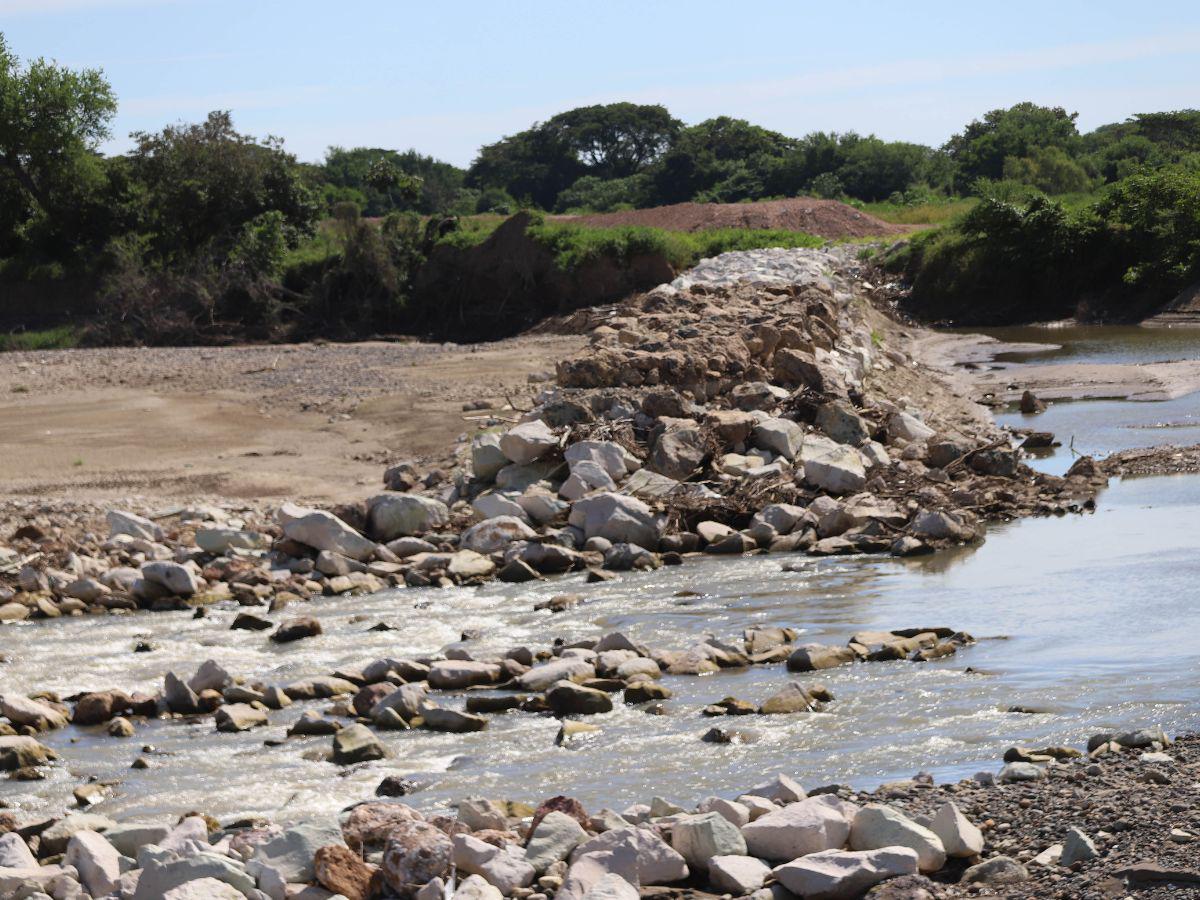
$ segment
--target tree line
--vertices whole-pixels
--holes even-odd
[[[482,147],[466,170],[412,150],[331,147],[321,163],[300,163],[279,139],[237,132],[229,112],[212,112],[203,122],[170,124],[156,132],[135,133],[130,151],[106,157],[97,150],[110,136],[118,100],[99,69],[74,70],[43,59],[21,61],[0,34],[0,285],[79,283],[106,340],[184,340],[234,322],[239,335],[268,337],[305,328],[336,336],[398,328],[415,272],[460,215],[533,209],[548,211],[603,211],[687,201],[729,202],[801,195],[909,204],[968,194],[990,197],[1085,193],[1151,171],[1200,171],[1200,111],[1145,113],[1082,135],[1072,112],[1028,103],[986,113],[938,148],[847,133],[812,132],[799,139],[724,115],[688,126],[658,105],[615,103],[573,109]]]

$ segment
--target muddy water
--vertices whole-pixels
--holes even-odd
[[[227,630],[235,610],[217,610],[207,619],[165,614],[25,624],[0,631],[0,690],[153,689],[167,668],[188,674],[208,656],[247,678],[279,683],[388,655],[426,654],[451,646],[464,628],[480,628],[484,636],[466,646],[482,651],[590,636],[618,628],[652,646],[681,647],[710,633],[731,639],[751,625],[789,625],[804,630],[804,639],[842,643],[855,629],[947,625],[978,634],[981,643],[953,658],[929,664],[876,663],[799,678],[825,682],[838,699],[822,714],[724,720],[724,725],[758,732],[757,743],[713,746],[699,738],[715,722],[699,716],[701,706],[729,695],[760,702],[788,681],[782,666],[663,681],[677,693],[664,717],[625,707],[592,719],[602,730],[575,750],[555,747],[556,721],[520,713],[493,716],[489,730],[478,734],[383,733],[393,758],[347,770],[303,756],[328,747],[328,738],[295,739],[267,747],[310,703],[271,714],[271,727],[243,735],[216,735],[210,720],[144,723],[133,740],[112,740],[97,730],[66,729],[47,738],[68,762],[40,784],[0,782],[0,801],[29,808],[59,808],[85,777],[120,780],[117,796],[98,809],[119,818],[163,819],[193,807],[223,817],[260,812],[287,821],[330,812],[367,796],[385,774],[412,775],[427,786],[411,799],[430,808],[469,794],[532,800],[569,792],[591,807],[622,806],[657,795],[681,801],[736,792],[781,769],[810,785],[839,781],[868,786],[923,770],[948,779],[995,767],[1008,744],[1080,743],[1095,730],[1161,723],[1169,730],[1196,727],[1200,705],[1200,647],[1187,639],[1200,620],[1193,598],[1200,571],[1195,523],[1200,515],[1200,477],[1120,482],[1103,495],[1096,515],[1013,523],[993,529],[985,545],[914,561],[755,557],[732,561],[706,560],[591,587],[574,578],[531,587],[494,585],[479,590],[397,591],[371,597],[325,601],[312,608],[327,629],[324,637],[276,648],[261,634]],[[535,601],[566,590],[584,593],[587,603],[559,616],[531,611]],[[149,771],[128,768],[144,744],[154,747]],[[146,636],[159,646],[153,653],[134,654],[133,643]],[[367,631],[380,619],[399,626],[396,632]],[[1036,716],[1005,711],[1015,705],[1045,710]]]

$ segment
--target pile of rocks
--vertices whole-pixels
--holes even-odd
[[[457,801],[457,816],[426,814],[400,801],[375,799],[349,806],[336,821],[319,821],[285,827],[265,821],[219,822],[191,812],[172,825],[116,821],[88,812],[22,823],[0,814],[0,896],[38,900],[130,900],[214,898],[365,900],[386,897],[474,900],[609,900],[650,895],[734,896],[763,900],[836,900],[861,896],[919,898],[970,896],[1116,896],[1129,888],[1200,883],[1189,856],[1195,830],[1173,827],[1168,838],[1158,832],[1196,812],[1194,798],[1181,791],[1199,764],[1194,736],[1173,745],[1159,729],[1094,736],[1088,754],[1068,748],[1010,749],[1006,757],[1038,758],[1036,775],[982,772],[972,779],[939,785],[925,774],[863,794],[837,784],[806,790],[789,776],[778,774],[734,797],[706,797],[689,810],[660,797],[618,811],[607,807],[591,814],[576,800],[558,795],[535,808],[520,802],[470,798]],[[1132,821],[1112,808],[1130,788],[1147,783],[1154,794]],[[1161,862],[1142,856],[1158,840]]]
[[[591,332],[591,349],[558,365],[557,381],[515,425],[482,431],[462,448],[461,467],[447,474],[402,463],[384,473],[388,491],[360,503],[323,511],[289,504],[240,516],[210,505],[174,511],[152,519],[121,508],[106,511],[106,535],[31,522],[15,528],[11,547],[0,547],[0,621],[114,610],[173,608],[222,601],[280,605],[318,595],[377,591],[383,587],[469,584],[493,577],[519,582],[582,569],[628,570],[677,563],[687,554],[803,551],[815,555],[887,552],[902,556],[981,538],[984,520],[1088,509],[1104,475],[1083,463],[1062,479],[1030,471],[996,428],[902,350],[906,332],[871,306],[862,268],[848,248],[749,251],[707,260],[672,283],[631,299]],[[901,391],[921,391],[928,408],[919,410]]]

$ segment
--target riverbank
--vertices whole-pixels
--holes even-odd
[[[997,433],[989,419],[960,395],[955,393],[938,373],[927,372],[904,352],[915,332],[891,323],[870,307],[864,294],[868,290],[847,280],[839,284],[836,279],[825,273],[832,270],[842,279],[846,270],[830,265],[847,260],[822,260],[819,268],[808,269],[809,284],[820,286],[822,277],[832,277],[828,292],[799,297],[787,287],[795,284],[796,272],[774,284],[763,277],[770,269],[752,268],[747,274],[751,283],[722,283],[720,269],[673,288],[682,295],[645,297],[625,309],[614,312],[606,323],[592,326],[594,350],[559,367],[559,380],[572,383],[574,392],[552,397],[553,407],[543,400],[538,416],[558,440],[565,434],[568,451],[559,477],[545,466],[544,457],[556,458],[540,429],[517,431],[507,423],[492,436],[461,447],[462,459],[470,458],[475,480],[447,510],[458,506],[455,518],[437,524],[446,546],[422,547],[416,534],[395,537],[388,552],[418,551],[400,559],[409,561],[388,564],[377,544],[371,552],[377,557],[365,563],[366,573],[353,569],[353,556],[340,551],[354,548],[352,533],[355,522],[374,538],[382,500],[359,510],[347,506],[341,526],[319,516],[302,527],[287,531],[290,524],[302,521],[311,514],[287,510],[277,521],[250,522],[248,515],[236,524],[214,522],[211,510],[199,510],[191,525],[177,512],[164,523],[168,531],[159,538],[153,530],[164,525],[130,518],[104,525],[115,532],[108,540],[115,552],[132,556],[160,543],[171,550],[171,560],[189,572],[187,562],[196,563],[206,591],[215,583],[227,584],[243,605],[258,605],[258,610],[246,610],[245,623],[232,632],[221,622],[227,636],[209,645],[241,643],[247,626],[284,630],[281,620],[305,611],[321,617],[323,601],[301,606],[299,595],[281,598],[280,594],[293,593],[291,581],[227,578],[230,567],[220,561],[223,556],[240,565],[267,558],[253,547],[226,546],[216,553],[196,554],[198,532],[271,533],[288,549],[273,560],[274,571],[286,560],[310,560],[311,568],[295,571],[291,567],[287,578],[310,575],[314,584],[345,577],[353,585],[350,573],[400,581],[414,586],[426,582],[447,584],[448,603],[462,604],[472,593],[470,586],[485,574],[483,560],[502,572],[516,559],[538,575],[536,565],[561,566],[561,559],[577,560],[596,569],[596,578],[610,578],[612,570],[683,561],[680,571],[697,564],[693,551],[706,547],[711,551],[725,543],[734,556],[754,548],[801,549],[803,543],[818,561],[826,551],[843,553],[912,548],[902,542],[906,537],[928,546],[974,539],[976,528],[938,535],[918,531],[919,508],[936,514],[944,527],[946,521],[960,524],[983,519],[1082,509],[1100,484],[1087,477],[1075,482],[1042,477],[1014,464],[1010,474],[988,470],[1018,462],[999,446],[992,446]],[[437,741],[437,747],[449,755],[461,752],[461,748],[486,746],[488,734],[517,725],[519,729],[534,727],[516,723],[544,721],[547,727],[565,728],[565,744],[578,741],[585,745],[593,722],[606,722],[619,715],[597,709],[555,709],[556,702],[602,705],[597,693],[647,694],[640,702],[629,704],[652,711],[659,702],[670,701],[672,691],[689,697],[689,706],[696,701],[681,683],[700,685],[705,693],[713,693],[696,707],[714,704],[722,693],[705,675],[710,672],[713,678],[723,673],[761,669],[776,683],[760,693],[740,698],[755,715],[754,724],[742,729],[743,718],[712,718],[720,740],[724,732],[730,743],[725,746],[753,761],[754,743],[737,733],[764,730],[771,736],[770,720],[781,717],[788,721],[838,716],[840,688],[835,680],[831,700],[819,697],[815,677],[824,682],[839,678],[843,670],[854,680],[865,677],[874,665],[895,666],[897,663],[849,664],[805,675],[804,669],[792,669],[794,676],[780,670],[793,668],[784,663],[797,654],[812,660],[815,650],[791,645],[800,643],[796,634],[781,633],[767,639],[768,645],[747,634],[740,639],[751,643],[736,647],[739,638],[726,633],[694,638],[695,644],[677,643],[669,626],[666,639],[657,650],[616,643],[612,648],[596,647],[597,637],[608,632],[596,631],[605,614],[599,608],[575,622],[574,633],[547,647],[544,632],[547,617],[570,616],[573,603],[585,609],[594,596],[581,584],[582,568],[575,597],[566,594],[549,596],[551,607],[568,611],[554,614],[547,608],[535,614],[531,608],[528,627],[540,640],[531,641],[528,656],[516,656],[511,645],[508,648],[485,639],[494,620],[486,594],[471,608],[471,618],[482,625],[478,630],[463,620],[462,610],[444,618],[465,641],[454,641],[455,633],[420,639],[422,646],[412,655],[383,647],[376,673],[385,677],[367,683],[362,666],[338,666],[332,672],[316,676],[311,667],[293,668],[296,678],[286,682],[280,678],[260,682],[242,675],[245,670],[208,668],[204,676],[190,668],[177,670],[182,690],[168,679],[163,696],[155,697],[162,669],[155,665],[153,647],[139,669],[146,670],[152,691],[141,697],[130,691],[124,701],[98,682],[87,687],[108,698],[71,696],[62,710],[74,717],[84,708],[117,715],[100,721],[115,722],[118,717],[135,729],[153,728],[151,733],[166,736],[153,724],[164,711],[194,734],[197,728],[211,733],[213,720],[204,710],[217,710],[219,722],[245,723],[247,727],[222,728],[209,739],[210,753],[232,741],[233,752],[249,751],[261,742],[254,732],[268,723],[278,725],[281,715],[295,721],[303,718],[296,713],[314,714],[306,717],[317,722],[327,736],[310,738],[305,753],[318,752],[323,760],[339,742],[335,734],[340,724],[344,743],[354,737],[362,747],[387,738],[387,727],[403,727],[410,737],[406,759],[423,741]],[[632,496],[640,506],[624,500],[610,500],[622,513],[650,511],[649,520],[627,517],[641,531],[662,529],[658,544],[650,550],[639,542],[612,553],[627,542],[587,533],[587,517],[579,525],[569,521],[564,528],[535,521],[531,511],[519,502],[536,500],[542,507],[552,502],[571,503],[563,488],[572,479],[608,478],[625,490],[615,494],[602,483],[587,485],[595,495]],[[531,662],[553,665],[566,662],[581,669],[576,681],[546,685],[521,702],[531,704],[528,709],[505,711],[509,707],[490,699],[506,679],[519,679],[529,672],[518,671]],[[459,479],[426,482],[430,473],[419,468],[393,472],[394,485],[408,490],[393,491],[387,505],[395,506],[397,498],[410,498],[400,506],[441,514],[432,504],[443,490],[464,490]],[[730,336],[737,334],[734,323],[755,322],[759,329],[751,337],[762,341],[774,325],[764,315],[778,317],[776,321],[806,324],[807,335],[786,339],[812,341],[811,364],[799,344],[784,348],[796,351],[794,355],[779,354],[779,338],[774,343],[775,354],[755,349],[743,337],[744,356]],[[974,645],[954,640],[952,630],[906,647],[899,655],[920,657],[932,651],[931,662],[905,662],[907,668],[938,667],[953,658],[947,650],[974,654]],[[496,484],[505,466],[538,466],[551,485],[559,481],[559,491],[534,486],[523,491],[504,490],[509,484]],[[305,628],[297,631],[298,641],[270,641],[264,634],[253,639],[282,653],[293,646],[291,667],[306,656],[309,641],[321,643],[325,637]],[[770,408],[732,409],[733,416],[704,415],[699,398],[721,411],[721,397],[747,396],[754,404],[773,403]],[[685,465],[688,452],[702,449],[696,464],[704,476],[701,483],[664,474],[663,468]],[[899,429],[929,423],[951,438],[947,442],[901,438]],[[407,621],[379,623],[400,632],[372,631],[384,640],[411,645],[415,641],[404,633],[420,627]],[[825,659],[846,664],[858,654],[845,646],[845,634],[824,645]],[[147,606],[188,607],[195,602],[151,587]],[[471,549],[468,543],[497,530],[507,533],[506,550]],[[343,543],[337,549],[318,550],[314,543],[303,549],[303,537],[314,542],[319,536],[312,526],[319,524]],[[631,411],[632,435],[620,428],[621,417],[596,416],[598,398],[601,412],[621,406]],[[402,619],[420,618],[423,604],[437,603],[424,592],[412,592],[414,604],[410,613],[406,603]],[[797,403],[779,414],[783,398],[770,390],[773,381],[792,379],[788,397]],[[614,672],[597,670],[599,652],[633,653],[620,659]],[[863,402],[829,410],[828,387],[835,393],[844,390],[848,399],[857,395]],[[757,712],[782,691],[793,708],[775,714]],[[467,684],[441,683],[441,676],[430,678],[433,668],[467,674]],[[866,445],[879,436],[889,463],[869,465],[867,455],[876,451]],[[492,496],[494,502],[506,500],[525,513],[525,519],[510,506],[499,516],[479,501]],[[633,479],[650,479],[660,492],[638,500]],[[292,605],[276,617],[260,608],[271,597]],[[866,430],[865,442],[837,441],[834,430],[847,429],[844,433]],[[215,606],[205,617],[237,618],[229,602]],[[482,745],[459,733],[459,726],[484,727]],[[520,463],[510,454],[522,453],[532,444],[543,449],[530,463]],[[546,417],[592,415],[592,421],[572,421],[569,427]],[[148,627],[147,643],[152,645],[155,637],[151,617],[127,617],[131,623],[142,621]],[[481,476],[480,461],[503,464],[492,477]],[[775,441],[777,431],[783,439],[767,457],[758,442]],[[417,699],[409,695],[424,684],[434,688],[428,699]],[[160,761],[151,753],[145,755],[149,778],[155,773]],[[637,425],[639,415],[664,425],[661,430]],[[583,545],[563,540],[573,534],[572,526],[583,531]],[[328,575],[317,566],[348,568],[348,574]],[[515,519],[526,529],[541,531],[540,540],[525,533],[519,525],[496,519]],[[179,612],[163,614],[171,624],[165,630],[178,628]],[[707,449],[711,436],[728,442],[717,451]],[[945,452],[942,466],[931,465],[930,452]],[[575,447],[596,452],[575,460],[569,455]],[[678,813],[670,813],[658,825],[663,834]],[[675,605],[686,605],[691,595],[702,597],[702,592],[683,593]],[[886,622],[885,629],[930,622]],[[688,499],[699,487],[712,495],[699,495],[699,505]],[[278,756],[277,766],[292,766],[287,761],[295,751]],[[119,679],[125,666],[106,672],[107,679]],[[375,704],[400,695],[373,716]],[[787,621],[763,622],[769,628],[787,628]],[[677,334],[680,338],[666,346],[661,334]],[[372,619],[359,619],[360,633],[372,626]],[[778,527],[784,516],[796,514],[786,529]],[[787,438],[799,435],[799,448],[789,448]],[[765,484],[770,492],[747,490],[756,483]],[[722,615],[720,604],[712,605],[713,621]],[[655,699],[661,682],[668,683],[662,699]],[[119,737],[93,736],[103,742],[121,742]],[[145,528],[148,534],[130,535],[128,528]],[[788,688],[786,679],[796,678],[801,689]],[[725,778],[721,793],[739,782]],[[648,387],[645,374],[651,371],[659,373]],[[362,777],[378,776],[368,763]],[[62,777],[61,769],[50,765],[51,777]],[[353,730],[352,721],[376,730]],[[104,785],[94,796],[106,803]],[[581,728],[567,726],[582,714]],[[336,695],[363,701],[350,705]],[[604,767],[603,746],[595,764]],[[547,714],[556,712],[564,718],[563,724]],[[622,677],[620,665],[634,663]],[[166,588],[158,578],[141,578]],[[678,393],[663,388],[663,377]],[[756,383],[756,365],[765,381]],[[479,701],[474,711],[469,707],[473,696]],[[622,467],[620,474],[612,470],[619,459]],[[37,695],[36,684],[23,692]],[[857,467],[849,450],[859,453]],[[541,587],[540,578],[525,583]],[[557,689],[561,697],[553,701],[550,695]],[[828,704],[826,712],[816,712],[819,705]],[[204,541],[230,535],[207,535]],[[258,887],[262,887],[262,873],[257,871]],[[725,380],[713,376],[734,372]],[[988,454],[976,464],[981,449]],[[515,575],[524,572],[520,566],[513,566]],[[629,590],[645,592],[645,584]],[[934,451],[941,444],[951,444],[942,451]],[[24,627],[55,627],[55,623]],[[861,489],[855,476],[862,471]],[[848,828],[854,819],[845,813]],[[673,320],[672,313],[681,311],[683,315]],[[193,666],[203,657],[192,656]],[[744,391],[746,385],[756,386],[753,391]],[[853,521],[856,509],[862,520]],[[281,695],[292,702],[285,707]],[[431,653],[440,643],[442,652]],[[819,342],[829,341],[828,351]],[[698,432],[698,441],[687,432]],[[845,482],[827,481],[834,476]],[[591,665],[592,675],[582,671]],[[819,389],[812,380],[820,377]],[[752,659],[757,654],[765,654],[761,659]]]

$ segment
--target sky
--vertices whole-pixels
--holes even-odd
[[[240,132],[277,135],[302,160],[319,161],[330,145],[412,149],[467,166],[480,146],[575,106],[623,100],[663,104],[688,124],[724,113],[797,137],[812,131],[851,131],[936,145],[988,110],[1027,100],[1077,111],[1082,131],[1144,111],[1200,107],[1200,1],[1177,0],[1142,3],[1064,0],[857,2],[661,0],[425,2],[394,0],[0,0],[0,28],[16,55],[105,70],[120,103],[106,152],[127,150],[130,132],[201,119],[212,109],[230,109]]]

